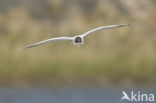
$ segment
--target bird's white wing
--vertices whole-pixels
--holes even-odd
[[[83,36],[83,37],[91,33],[102,30],[107,29],[120,27],[127,26],[131,25],[129,24],[123,24],[119,25],[116,25],[104,26],[93,29],[81,35]]]
[[[75,38],[71,37],[59,37],[57,38],[51,38],[37,43],[30,45],[26,46],[22,48],[16,49],[18,50],[22,50],[28,48],[29,48],[43,44],[53,41],[67,40],[73,40]]]

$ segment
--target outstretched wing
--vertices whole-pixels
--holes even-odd
[[[129,24],[123,24],[119,25],[116,25],[104,26],[93,29],[81,35],[83,36],[83,37],[91,33],[102,30],[107,29],[120,27],[127,26],[131,25]]]
[[[28,48],[29,48],[43,44],[53,41],[67,40],[73,40],[75,38],[71,37],[59,37],[57,38],[51,38],[37,43],[30,45],[26,46],[22,48],[16,49],[18,50],[22,50]]]

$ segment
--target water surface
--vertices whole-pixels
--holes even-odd
[[[122,90],[124,90],[128,93],[133,89],[129,89],[121,88],[122,89],[116,88],[95,88],[71,88],[53,89],[34,89],[8,88],[0,88],[0,103],[122,103],[121,100],[120,100],[122,96]],[[148,93],[152,92],[156,94],[156,91],[151,89],[150,90],[146,89],[148,90],[141,89],[140,91],[144,93]],[[125,101],[123,103],[129,103],[131,102]],[[137,89],[133,90],[137,92],[139,90]]]

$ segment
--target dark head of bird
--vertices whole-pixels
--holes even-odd
[[[82,43],[82,38],[80,37],[76,37],[75,40],[76,45],[78,43]]]

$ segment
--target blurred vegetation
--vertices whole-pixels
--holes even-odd
[[[110,83],[117,84],[133,85],[136,84],[155,85],[156,77],[156,10],[155,6],[156,2],[153,0],[144,0],[140,1],[132,0],[43,0],[33,1],[29,0],[25,1],[17,0],[10,0],[10,2],[0,1],[1,8],[0,15],[0,85],[48,85],[52,86],[59,85],[72,84],[70,85],[87,83],[97,85],[105,85]],[[92,34],[85,38],[85,44],[81,47],[75,47],[69,42],[58,42],[50,43],[46,45],[17,52],[16,49],[32,43],[34,43],[48,38],[62,36],[72,36],[83,33],[93,28],[105,25],[123,24],[126,23],[131,23],[132,27],[127,27],[102,31]]]

